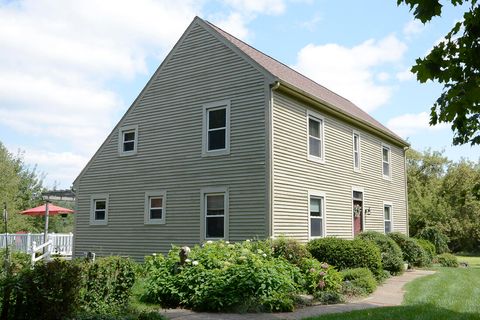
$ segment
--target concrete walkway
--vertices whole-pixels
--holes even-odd
[[[385,283],[377,288],[375,292],[366,298],[359,300],[343,304],[329,305],[319,305],[302,308],[289,313],[249,313],[245,314],[225,313],[210,313],[196,312],[184,309],[172,309],[164,310],[160,313],[169,319],[182,320],[244,320],[248,319],[259,320],[271,320],[286,319],[297,320],[310,317],[333,313],[339,313],[358,310],[388,306],[396,306],[401,305],[405,291],[403,290],[403,286],[407,283],[417,278],[435,273],[434,271],[421,270],[407,271],[403,275],[387,279]]]

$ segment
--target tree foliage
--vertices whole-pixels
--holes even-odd
[[[410,149],[407,154],[408,169],[407,170],[408,184],[410,235],[425,238],[424,233],[431,233],[432,228],[448,237],[450,249],[454,251],[480,251],[480,192],[480,162],[475,163],[467,160],[456,162],[449,161],[442,153],[428,150],[421,153]]]
[[[417,75],[417,80],[423,83],[429,80],[436,81],[443,85],[443,91],[431,108],[430,119],[430,124],[435,125],[441,123],[451,123],[451,127],[454,133],[453,144],[458,145],[468,143],[480,145],[480,7],[476,0],[449,0],[453,6],[468,5],[468,10],[464,13],[462,21],[457,22],[441,42],[434,46],[430,53],[425,58],[418,58],[411,71]],[[439,0],[397,0],[398,5],[404,3],[409,6],[416,18],[425,23],[436,16],[440,16],[442,11],[442,5]]]

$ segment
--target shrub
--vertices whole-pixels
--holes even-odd
[[[86,313],[107,314],[118,314],[124,311],[127,306],[131,292],[131,289],[135,281],[135,273],[136,265],[131,259],[117,256],[100,258],[93,262],[86,261],[81,263],[84,275],[83,278],[83,287],[81,293],[81,302],[82,308]]]
[[[435,247],[430,241],[423,239],[415,239],[418,244],[422,247],[426,254],[426,258],[425,265],[429,266],[430,265],[432,264],[436,256],[436,252]]]
[[[54,260],[47,263],[37,263],[33,269],[28,268],[21,271],[15,276],[11,277],[9,282],[11,297],[7,303],[3,302],[3,307],[9,310],[9,319],[63,319],[72,316],[78,308],[79,291],[81,284],[81,269],[79,266],[67,261]]]
[[[320,291],[329,292],[339,293],[341,288],[342,281],[342,277],[340,273],[332,266],[327,263],[322,263],[317,260],[313,258],[305,258],[300,261],[300,265],[301,271],[305,278],[305,288],[308,293],[313,294]]]
[[[352,269],[347,269],[340,271],[344,279],[344,285],[342,289],[344,294],[353,296],[358,295],[367,295],[375,291],[377,287],[377,283],[372,273],[369,269],[365,268],[356,268]]]
[[[419,245],[415,239],[407,237],[407,236],[398,232],[394,232],[387,235],[396,242],[402,250],[403,258],[409,265],[417,267],[422,267],[426,265],[428,261],[427,255],[424,249]]]
[[[380,276],[382,273],[382,264],[380,252],[377,246],[372,242],[360,239],[348,240],[327,237],[327,238],[316,239],[311,241],[307,244],[307,248],[313,257],[320,261],[324,261],[339,268],[340,270],[350,268],[365,267],[371,270],[375,276]]]
[[[404,269],[402,252],[399,246],[392,239],[385,235],[381,233],[373,231],[368,231],[360,234],[358,238],[374,242],[378,247],[381,253],[381,256],[383,269],[389,271],[392,275],[397,275],[402,273]]]
[[[280,237],[272,241],[271,245],[273,249],[273,257],[282,257],[294,264],[298,266],[304,258],[311,258],[311,255],[304,244],[301,243],[294,239],[284,237]]]
[[[444,253],[437,256],[438,262],[441,266],[446,267],[458,267],[459,265],[457,258],[457,257],[452,254],[448,253]]]
[[[15,251],[10,253],[10,268],[11,274],[15,275],[16,274],[25,269],[30,268],[31,264],[31,256],[27,254],[22,252]],[[4,264],[5,262],[5,251],[3,248],[0,252],[0,263],[2,267],[0,271],[0,277],[6,277]]]
[[[269,243],[265,241],[253,242],[246,241],[242,243],[231,244],[223,241],[207,242],[203,247],[195,246],[191,251],[185,264],[181,266],[178,255],[179,248],[175,247],[166,256],[158,255],[146,257],[145,262],[147,271],[146,290],[142,300],[159,303],[164,307],[175,307],[180,306],[203,311],[291,311],[294,307],[293,295],[299,292],[304,284],[303,276],[298,268],[281,257],[277,258],[272,255]]]
[[[448,244],[449,240],[448,236],[441,232],[438,228],[434,227],[427,227],[418,232],[417,237],[423,239],[427,240],[434,244],[435,248],[436,254],[440,254],[449,252]]]

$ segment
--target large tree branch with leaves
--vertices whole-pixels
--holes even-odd
[[[417,80],[423,83],[429,80],[436,81],[443,84],[443,91],[431,108],[430,119],[430,125],[436,125],[440,123],[450,123],[454,135],[452,144],[457,145],[469,143],[473,145],[480,144],[480,7],[476,0],[449,0],[453,6],[468,5],[468,10],[464,13],[462,21],[456,23],[452,29],[439,44],[435,45],[429,54],[423,58],[418,58],[411,71],[417,75]],[[415,17],[425,24],[436,16],[441,16],[442,10],[442,5],[439,0],[397,0],[398,5],[404,3],[409,6]]]

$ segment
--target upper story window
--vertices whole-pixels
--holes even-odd
[[[95,225],[106,225],[108,222],[108,194],[97,194],[91,196],[91,205],[90,220],[90,224]]]
[[[360,171],[360,163],[361,159],[360,154],[360,136],[359,134],[354,132],[353,135],[353,158],[354,170],[356,171]]]
[[[313,161],[324,162],[325,159],[324,154],[324,119],[319,115],[308,111],[308,140],[307,144],[308,154],[308,159]]]
[[[325,236],[324,235],[325,222],[324,215],[325,201],[325,197],[323,193],[311,192],[313,193],[309,193],[309,238],[311,239]]]
[[[386,179],[390,179],[391,175],[391,152],[390,147],[383,145],[382,146],[382,167],[383,177]]]
[[[165,211],[166,197],[166,191],[159,191],[157,192],[145,192],[145,224],[165,224],[166,209]]]
[[[384,204],[384,231],[385,233],[389,233],[393,231],[392,228],[392,205],[390,204]]]
[[[202,152],[203,156],[214,155],[228,154],[230,146],[230,102],[227,100],[208,104],[203,106],[203,148]]]
[[[120,128],[119,133],[119,154],[122,156],[128,155],[132,155],[137,153],[138,136],[138,126],[134,125],[132,126],[125,126]]]

